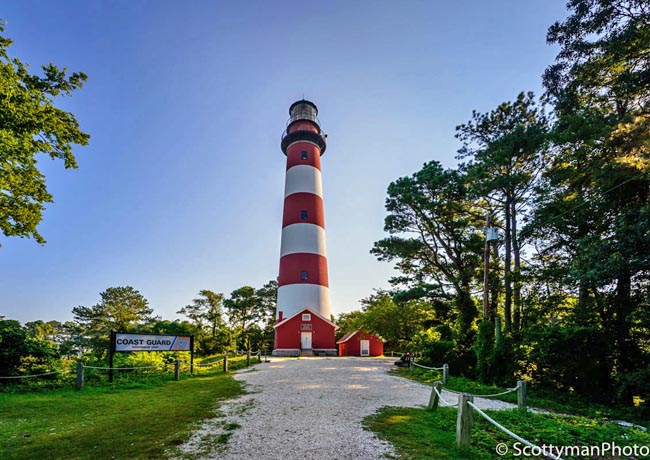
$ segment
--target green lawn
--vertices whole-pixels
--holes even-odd
[[[379,437],[392,443],[396,448],[400,458],[414,460],[448,459],[495,460],[502,458],[540,458],[513,455],[515,441],[488,423],[476,412],[473,417],[472,444],[470,450],[464,450],[456,446],[455,433],[457,411],[450,408],[440,408],[435,411],[428,411],[423,409],[388,407],[365,419],[366,428],[376,433]],[[577,445],[587,446],[598,445],[602,442],[615,442],[617,446],[650,446],[650,434],[637,429],[624,428],[611,423],[604,423],[580,417],[564,417],[526,413],[511,411],[487,411],[488,415],[524,438],[538,445],[572,446]],[[509,454],[498,456],[495,451],[497,443],[505,442],[509,448]],[[607,456],[599,457],[571,457],[572,459],[591,458],[607,459],[632,458]]]
[[[438,458],[451,459],[494,460],[502,458],[540,458],[538,457],[513,456],[514,440],[490,424],[475,412],[473,416],[472,445],[468,451],[456,446],[455,435],[457,411],[452,408],[440,408],[435,411],[422,409],[388,407],[365,419],[365,427],[395,446],[402,459],[421,460]],[[627,418],[646,426],[649,421],[633,410],[612,408],[588,403],[571,395],[555,395],[529,387],[529,405],[571,414],[585,414],[587,417],[537,414],[515,410],[507,411],[485,411],[495,420],[522,437],[538,445],[551,444],[558,446],[591,446],[606,442],[614,442],[618,446],[650,446],[650,432],[635,428],[624,428],[607,420],[614,418]],[[461,377],[450,377],[446,389],[475,394],[488,394],[497,393],[506,389],[487,385]],[[427,383],[443,379],[440,373],[416,368],[413,373],[406,369],[396,369],[393,374]],[[498,443],[506,443],[510,453],[501,456],[494,452]],[[575,456],[569,458],[586,458],[615,459],[632,457],[606,455],[601,457]],[[497,398],[506,401],[516,403],[516,393]]]
[[[169,381],[93,386],[89,385],[82,391],[67,389],[18,394],[0,393],[0,460],[36,459],[90,459],[94,460],[113,459],[161,459],[172,448],[187,440],[191,430],[199,420],[215,415],[216,401],[237,396],[243,393],[241,384],[227,375],[215,370],[191,377],[185,376],[179,381]]]

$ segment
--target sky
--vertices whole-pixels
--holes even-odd
[[[459,143],[454,137],[456,126],[469,120],[473,110],[487,112],[523,91],[542,92],[541,75],[559,51],[544,40],[549,26],[567,15],[563,0],[360,1],[221,1],[67,0],[61,1],[5,0],[0,15],[6,22],[5,35],[15,41],[8,53],[29,64],[35,74],[47,62],[89,75],[84,87],[55,104],[75,114],[83,130],[91,135],[89,146],[74,148],[79,170],[65,170],[62,163],[43,156],[38,162],[56,202],[48,205],[38,229],[48,243],[40,245],[32,239],[0,236],[0,315],[23,322],[38,320],[72,320],[72,307],[95,305],[107,287],[131,285],[142,293],[162,319],[180,318],[177,312],[205,288],[227,294],[244,285],[259,287],[278,276],[285,164],[279,144],[291,103],[304,97],[318,104],[321,126],[328,135],[328,148],[322,159],[323,184],[332,314],[360,309],[359,301],[377,289],[390,287],[388,280],[397,274],[390,263],[378,261],[369,251],[383,236],[386,189],[393,180],[413,174],[431,159],[453,168]]]

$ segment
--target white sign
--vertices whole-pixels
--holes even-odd
[[[155,335],[132,334],[116,333],[116,345],[115,352],[158,351],[191,351],[190,344],[191,337],[187,336]]]

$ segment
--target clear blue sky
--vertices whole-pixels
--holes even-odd
[[[278,274],[285,163],[279,144],[290,104],[303,96],[319,105],[321,125],[328,134],[328,148],[322,163],[332,308],[334,314],[359,308],[358,301],[384,286],[394,273],[390,264],[377,261],[369,252],[374,241],[382,238],[386,188],[391,181],[417,171],[424,162],[435,159],[453,167],[458,144],[454,137],[455,126],[468,120],[473,109],[486,112],[525,89],[541,93],[541,73],[558,51],[545,43],[546,28],[566,15],[563,0],[442,1],[129,1],[61,1],[12,0],[3,3],[1,15],[7,22],[5,34],[15,41],[9,52],[29,63],[35,72],[47,61],[89,74],[85,87],[59,104],[76,115],[83,129],[92,135],[89,146],[75,149],[80,169],[65,171],[62,164],[44,158],[40,163],[56,203],[48,205],[39,230],[48,242],[42,246],[29,239],[0,238],[0,314],[19,321],[72,319],[72,307],[97,303],[100,292],[111,286],[130,285],[141,291],[161,317],[169,320],[203,288],[227,293],[246,284],[258,287]]]

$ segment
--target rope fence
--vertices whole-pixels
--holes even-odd
[[[444,365],[443,367],[429,367],[413,362],[412,364],[417,367],[422,368],[428,370],[442,370],[444,369]]]
[[[500,396],[517,391],[518,406],[520,410],[527,410],[526,399],[526,382],[520,379],[515,387],[511,388],[499,393],[483,395],[474,395],[465,392],[461,393],[451,390],[445,389],[445,390],[458,396],[458,402],[454,404],[445,399],[442,394],[443,388],[443,384],[440,380],[433,383],[431,395],[427,407],[430,410],[436,410],[438,406],[453,407],[457,407],[458,411],[456,427],[456,441],[459,446],[469,447],[471,443],[472,417],[472,409],[475,410],[490,423],[502,431],[516,440],[532,448],[538,449],[548,458],[555,460],[564,460],[552,453],[548,452],[514,433],[498,423],[479,408],[474,402],[474,398],[487,398]]]
[[[511,388],[506,390],[506,391],[499,393],[483,395],[473,395],[474,397],[485,398],[497,397],[517,391],[518,391],[519,387],[520,386],[518,386]]]
[[[88,366],[84,365],[85,370],[86,369],[107,370],[128,370],[151,369],[158,369],[163,368],[166,366],[164,365],[149,366],[135,367],[106,367],[92,366]]]
[[[223,371],[228,373],[229,365],[229,360],[236,360],[239,364],[244,358],[246,367],[251,366],[251,357],[256,357],[258,362],[262,362],[262,350],[254,351],[245,351],[241,352],[237,351],[227,352],[224,357],[207,363],[196,363],[178,360],[171,363],[162,363],[158,365],[146,366],[115,367],[86,365],[81,360],[76,363],[76,388],[80,390],[84,387],[86,378],[85,374],[86,370],[103,371],[108,371],[110,376],[115,371],[159,370],[163,372],[173,371],[174,375],[174,380],[179,380],[180,376],[181,365],[185,366],[185,369],[189,368],[191,374],[195,367],[202,368],[207,368],[223,364]],[[58,375],[69,375],[75,373],[75,369],[65,369],[61,370],[36,374],[13,376],[0,376],[0,380],[15,380],[30,379]],[[231,353],[235,353],[233,358],[227,357]],[[240,363],[237,367],[241,367]]]
[[[435,386],[434,385],[433,390],[439,399],[443,404],[444,406],[451,407],[457,407],[459,403],[451,403],[442,397],[440,390]]]
[[[444,363],[442,367],[431,367],[425,366],[415,362],[412,356],[409,361],[409,367],[412,375],[415,367],[421,368],[426,370],[439,371],[441,370],[443,374],[443,384],[447,385],[449,374],[449,365]]]
[[[51,372],[38,374],[34,374],[22,376],[4,376],[0,377],[0,379],[16,379],[33,378],[40,377],[65,373],[67,371],[55,371]]]

